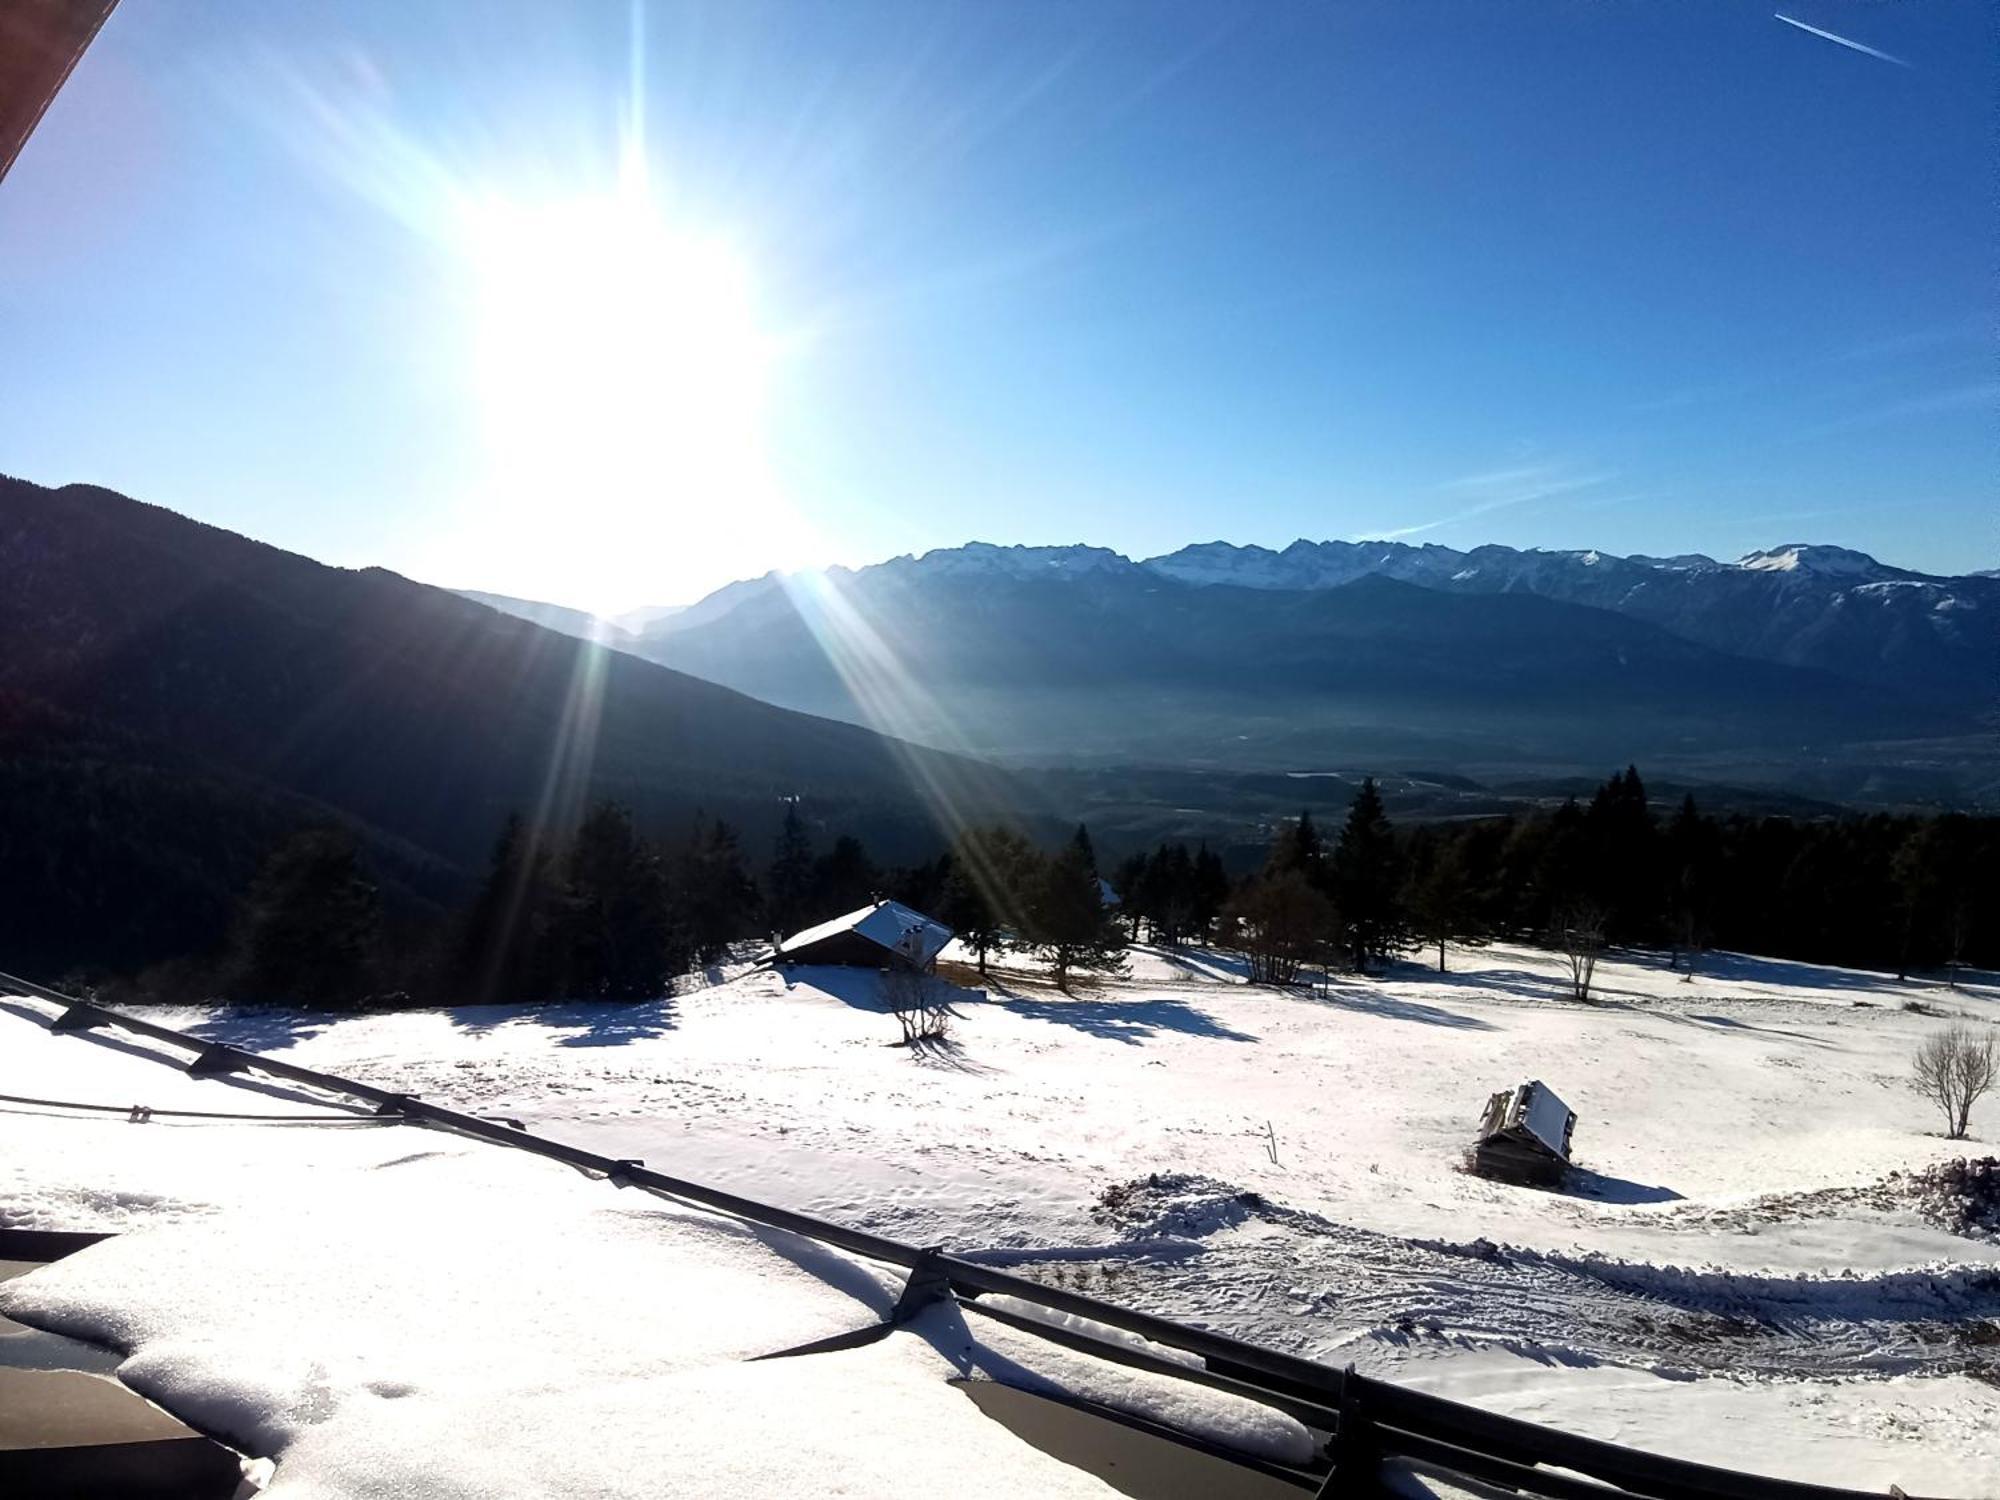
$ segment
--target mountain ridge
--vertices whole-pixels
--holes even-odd
[[[1442,591],[1372,572],[1333,588],[1288,590],[1185,583],[1095,551],[1073,558],[1022,550],[993,568],[982,550],[732,585],[727,608],[643,638],[630,649],[769,700],[1024,764],[1191,764],[1269,768],[1416,760],[1443,765],[1570,764],[1694,755],[1709,747],[1758,747],[1759,753],[1966,729],[1964,715],[1924,693],[1892,685],[1864,695],[1834,673],[1727,653],[1626,614],[1522,591]]]
[[[803,796],[833,826],[864,825],[885,853],[929,853],[940,833],[917,785],[946,786],[972,806],[1005,799],[1009,789],[991,767],[888,739],[857,724],[785,710],[725,686],[561,634],[381,568],[340,569],[94,486],[47,487],[0,477],[0,704],[0,796],[72,810],[63,856],[88,888],[141,886],[140,869],[213,893],[219,874],[245,879],[274,830],[325,816],[345,820],[372,849],[391,850],[432,895],[448,895],[481,868],[504,819],[515,811],[559,834],[591,800],[616,798],[652,830],[685,828],[701,815],[726,817],[760,845],[775,829],[788,798]],[[31,891],[49,849],[0,826],[0,885]],[[33,919],[31,901],[0,909],[0,948],[61,957]],[[190,808],[150,825],[125,809]],[[119,786],[147,788],[144,798],[110,799]]]
[[[667,639],[725,617],[744,602],[816,577],[841,588],[872,588],[874,580],[1007,578],[1103,587],[1115,580],[1151,580],[1190,588],[1226,586],[1273,592],[1338,588],[1367,576],[1384,576],[1444,593],[1527,593],[1641,619],[1688,640],[1739,656],[1832,673],[1877,690],[1911,691],[1967,706],[1992,698],[1992,663],[2000,653],[2000,579],[1976,573],[1941,577],[1889,565],[1857,550],[1824,543],[1785,542],[1723,562],[1699,553],[1622,556],[1596,549],[1546,551],[1487,544],[1464,550],[1430,544],[1298,540],[1279,550],[1217,540],[1138,560],[1096,545],[1004,546],[980,542],[901,556],[859,568],[840,567],[739,581],[642,630],[635,651],[658,659]]]

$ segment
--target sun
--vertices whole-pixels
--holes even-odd
[[[472,315],[472,383],[488,466],[481,501],[503,542],[540,575],[573,578],[569,600],[599,608],[654,599],[689,552],[731,550],[770,517],[774,501],[763,427],[774,341],[764,328],[748,266],[726,240],[672,221],[639,182],[602,194],[526,202],[497,198],[478,201],[466,211],[463,260]]]

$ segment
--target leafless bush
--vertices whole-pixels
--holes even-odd
[[[1926,1037],[1912,1060],[1912,1088],[1939,1108],[1946,1120],[1948,1139],[1965,1138],[1972,1105],[1992,1087],[2000,1070],[2000,1056],[1992,1029],[1955,1023]]]
[[[1589,902],[1579,902],[1555,912],[1552,922],[1552,936],[1567,962],[1571,979],[1572,998],[1581,1003],[1588,1003],[1595,968],[1605,946],[1605,916],[1601,908]]]
[[[1246,955],[1252,984],[1289,985],[1296,982],[1304,965],[1327,955],[1339,927],[1334,905],[1299,872],[1290,871],[1261,878],[1233,899],[1224,913],[1228,944]]]
[[[901,1034],[899,1045],[914,1048],[939,1045],[949,1040],[953,1016],[950,987],[932,975],[905,970],[889,970],[885,976],[884,991],[889,1009],[898,1021]]]
[[[1924,1219],[1951,1233],[2000,1240],[2000,1159],[1988,1157],[1941,1162],[1906,1175],[1892,1174],[1891,1182],[1901,1184]]]

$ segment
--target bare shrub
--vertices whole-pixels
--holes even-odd
[[[1552,920],[1552,937],[1567,961],[1570,975],[1572,998],[1580,1003],[1588,1003],[1596,965],[1605,947],[1605,914],[1601,908],[1590,902],[1578,902],[1556,911]]]
[[[1918,1093],[1936,1105],[1946,1119],[1948,1139],[1964,1139],[1972,1105],[1992,1087],[2000,1070],[2000,1056],[1992,1029],[1955,1023],[1931,1034],[1919,1047],[1912,1062],[1912,1086]]]
[[[897,1019],[901,1033],[899,1045],[914,1048],[939,1045],[949,1040],[954,1013],[951,1008],[951,987],[930,974],[899,969],[887,971],[884,977],[884,993],[890,1011]]]
[[[1962,1158],[1937,1164],[1908,1174],[1892,1174],[1891,1182],[1899,1183],[1913,1200],[1919,1213],[1929,1222],[1953,1234],[2000,1240],[2000,1159],[1987,1157],[1974,1159]]]
[[[1326,955],[1337,935],[1338,923],[1334,905],[1299,872],[1287,871],[1258,879],[1233,899],[1225,911],[1229,943],[1247,958],[1252,984],[1288,985],[1296,982],[1303,966]]]

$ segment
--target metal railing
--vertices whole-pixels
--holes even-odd
[[[933,1248],[919,1247],[651,1169],[639,1160],[612,1158],[523,1128],[194,1036],[0,973],[0,985],[62,1004],[49,1029],[76,1033],[111,1027],[190,1054],[185,1071],[200,1077],[255,1072],[372,1106],[378,1115],[442,1129],[564,1163],[623,1187],[640,1188],[804,1237],[910,1273],[902,1296],[886,1320],[767,1357],[800,1356],[865,1343],[886,1335],[936,1300],[955,1297],[967,1311],[1094,1357],[1259,1402],[1299,1420],[1321,1439],[1311,1464],[1289,1465],[1258,1459],[1120,1410],[1074,1396],[1055,1398],[1125,1425],[1139,1427],[1322,1496],[1368,1494],[1387,1460],[1404,1460],[1527,1494],[1566,1500],[1627,1496],[1666,1500],[1878,1500],[1883,1495],[1732,1471],[1546,1428],[1252,1343],[1016,1275]],[[978,1301],[995,1294],[1088,1320],[1203,1360],[1193,1368],[1130,1344]]]

